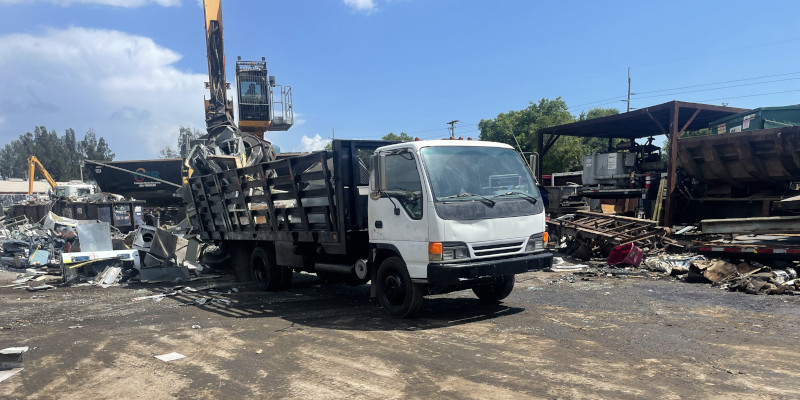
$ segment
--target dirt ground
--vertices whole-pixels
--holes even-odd
[[[449,398],[456,399],[607,398],[800,398],[800,297],[751,295],[727,292],[710,286],[655,279],[599,277],[582,280],[568,272],[535,272],[519,275],[514,292],[501,306],[482,306],[469,291],[425,298],[421,317],[400,321],[384,315],[376,300],[368,298],[369,286],[322,285],[315,276],[295,274],[294,287],[287,292],[265,293],[248,286],[217,280],[219,294],[184,291],[161,300],[133,298],[171,291],[175,285],[131,285],[123,287],[61,287],[41,293],[0,287],[0,347],[29,346],[23,371],[0,384],[0,399],[102,399],[233,398],[364,399]],[[184,359],[164,363],[153,356],[173,352],[184,354]],[[17,274],[0,270],[0,286],[11,281]],[[189,286],[202,287],[210,282],[192,282]]]

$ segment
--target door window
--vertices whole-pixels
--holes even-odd
[[[392,198],[396,199],[409,216],[413,219],[422,219],[422,189],[420,177],[415,159],[412,153],[406,152],[402,153],[392,154],[385,156],[385,194]]]

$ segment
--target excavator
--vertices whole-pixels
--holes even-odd
[[[238,109],[238,130],[252,135],[263,141],[265,131],[287,131],[293,124],[292,94],[291,87],[277,85],[274,76],[269,76],[264,56],[260,61],[243,61],[239,56],[236,62],[236,89]],[[205,27],[209,77],[206,87],[210,92],[210,99],[205,99],[206,120],[209,137],[213,138],[229,127],[236,129],[236,125],[233,121],[233,104],[227,97],[226,89],[231,89],[225,78],[225,61],[223,39],[221,0],[204,0]]]
[[[61,185],[59,186],[36,156],[29,156],[27,160],[28,170],[28,176],[29,186],[28,195],[33,195],[33,186],[35,178],[35,170],[38,170],[41,175],[46,179],[56,197],[60,197],[64,196],[68,197],[89,195],[94,193],[94,186],[90,184],[80,183],[72,183]]]

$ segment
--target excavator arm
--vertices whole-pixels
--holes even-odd
[[[29,195],[33,194],[33,185],[35,178],[35,169],[39,171],[40,174],[44,176],[44,177],[52,188],[55,188],[57,184],[39,160],[34,156],[30,156],[27,160],[28,168],[28,172],[29,188],[28,193]]]

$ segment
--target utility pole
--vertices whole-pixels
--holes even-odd
[[[630,71],[630,67],[628,67],[628,77],[627,82],[628,80],[627,100],[619,100],[622,102],[628,103],[627,104],[626,112],[628,112],[632,109],[630,104],[632,95],[636,95],[636,93],[631,92],[631,82]]]
[[[630,67],[628,67],[628,77],[627,82],[628,80],[627,100],[626,102],[627,104],[627,108],[626,112],[630,112],[631,89],[631,82],[630,71]]]
[[[454,134],[454,130],[455,124],[461,122],[458,120],[453,120],[447,123],[451,127],[449,128],[450,132],[450,139],[454,139],[455,138]]]

